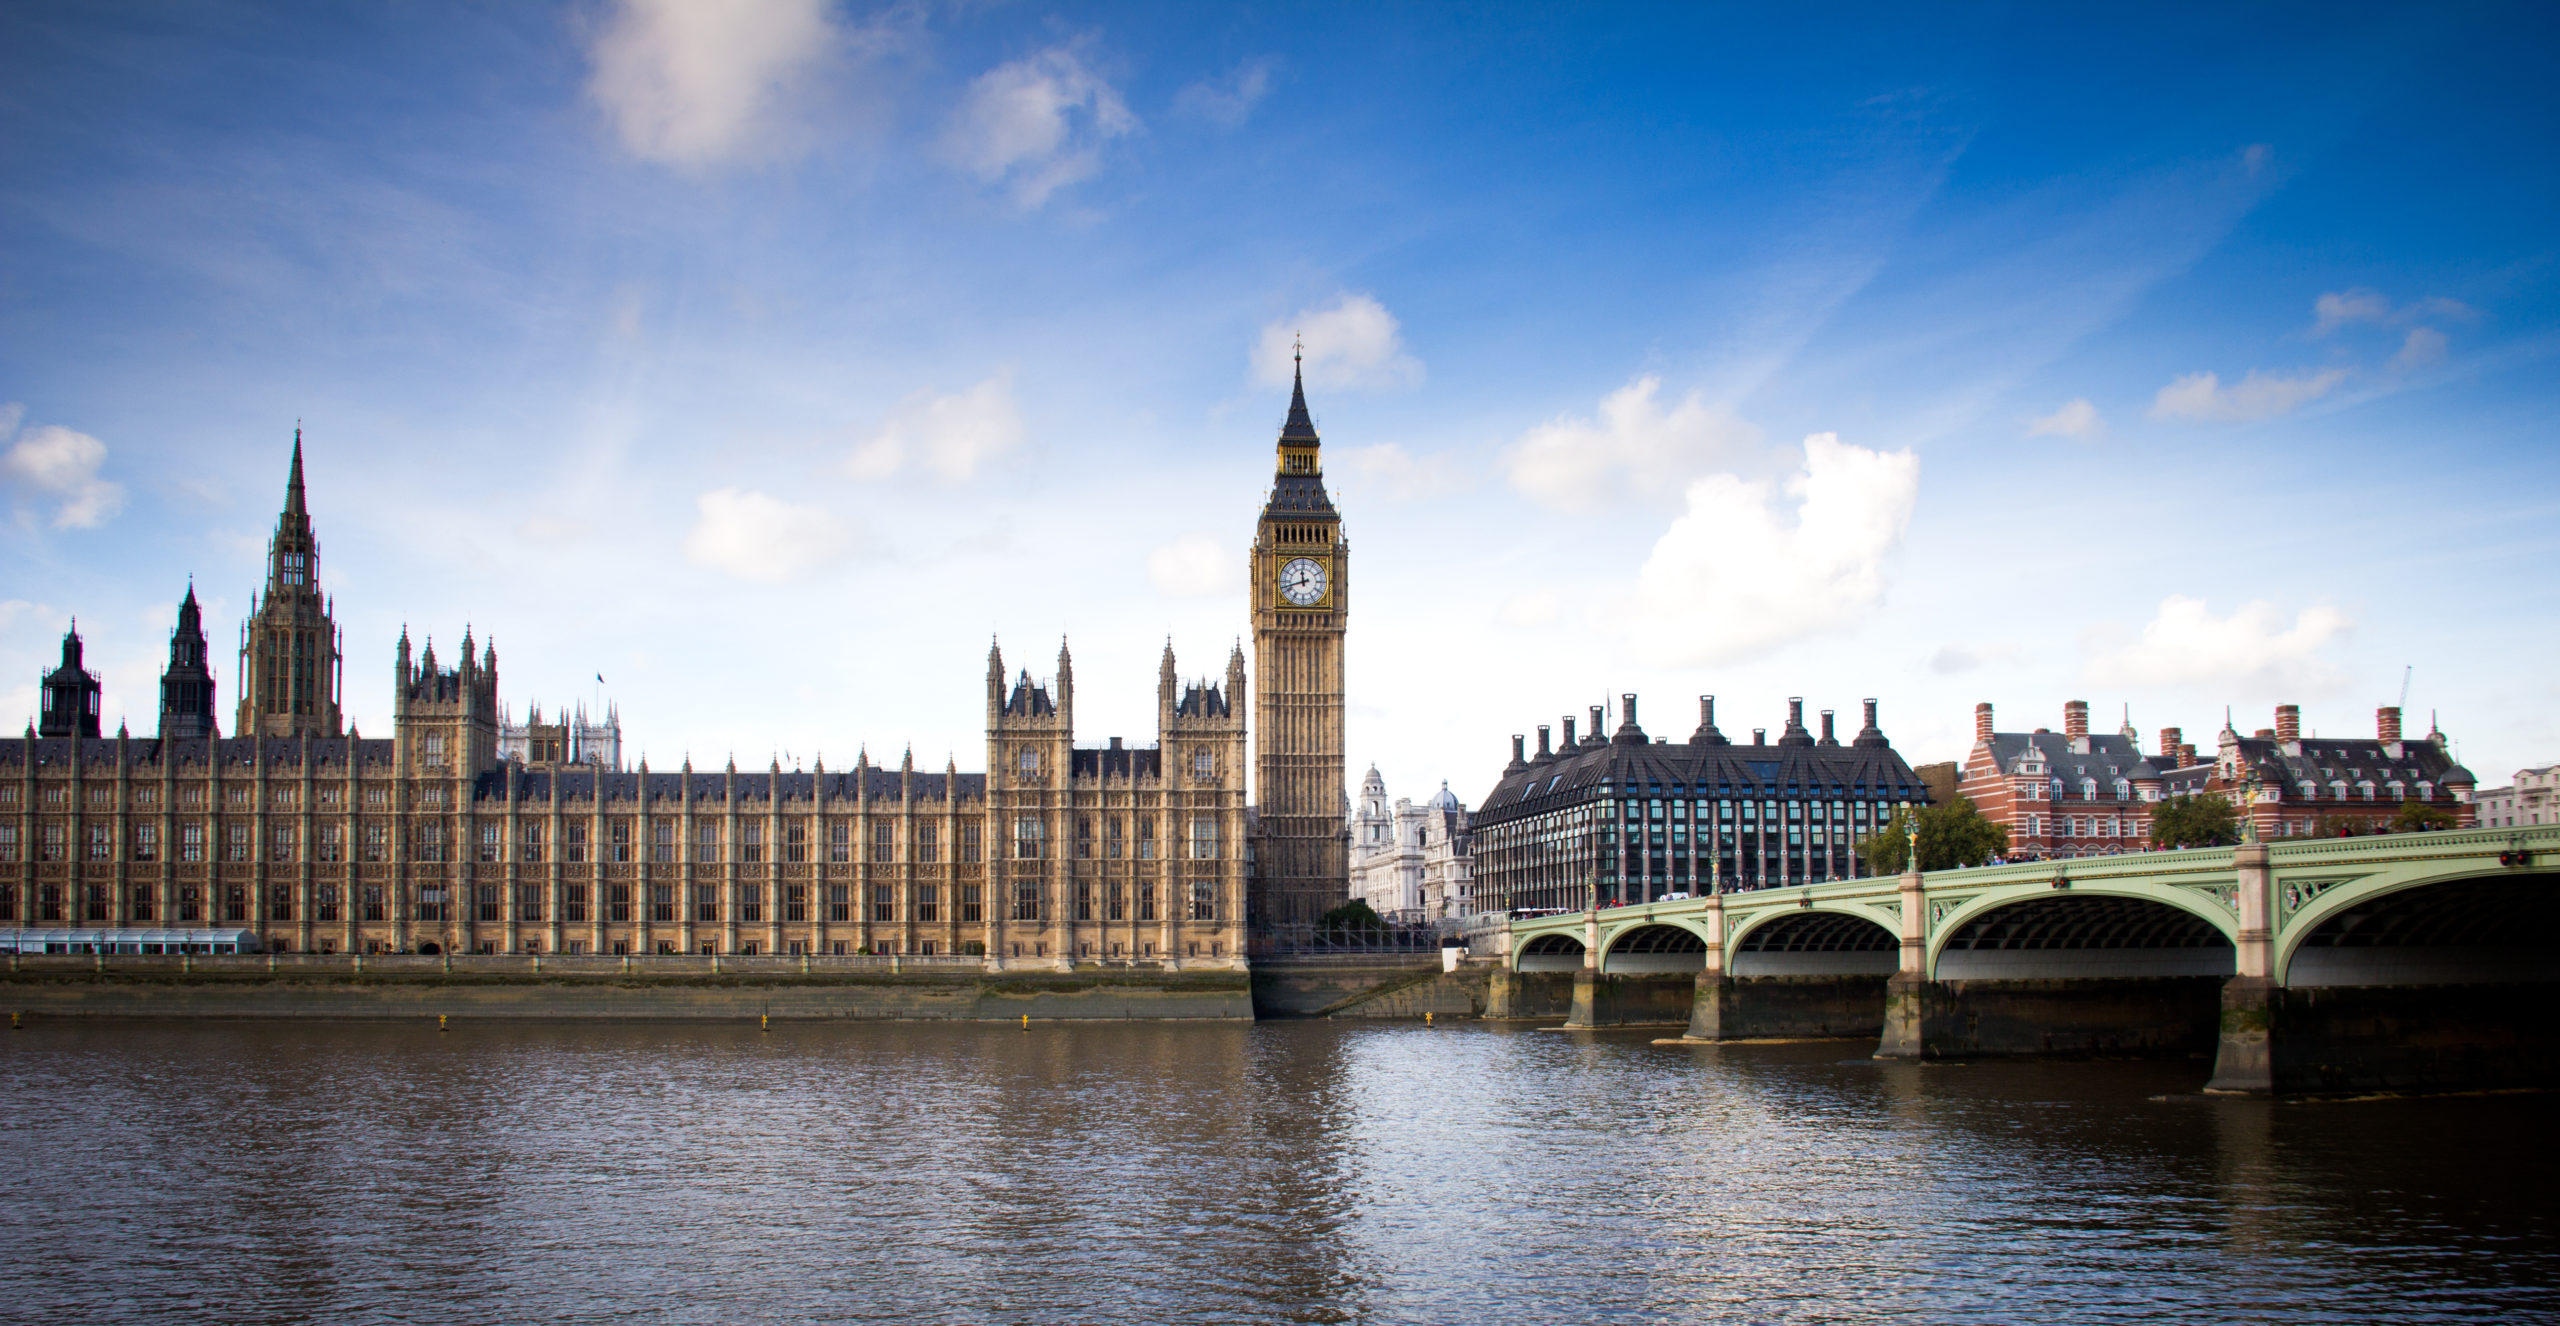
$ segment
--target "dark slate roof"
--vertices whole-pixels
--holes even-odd
[[[2286,754],[2281,742],[2266,738],[2236,737],[2240,757],[2254,767],[2261,782],[2282,784],[2289,792],[2308,780],[2326,792],[2332,782],[2385,784],[2396,779],[2407,784],[2425,780],[2441,788],[2452,783],[2477,783],[2470,771],[2454,762],[2444,748],[2424,739],[2399,742],[2400,755],[2395,758],[2377,738],[2304,738],[2296,744],[2300,754]]]
[[[1506,772],[1472,817],[1477,828],[1591,798],[1600,784],[1639,789],[1638,795],[1671,794],[1676,787],[1695,797],[1759,797],[1833,795],[1926,800],[1926,788],[1907,763],[1888,747],[1609,742],[1579,746]]]
[[[1293,373],[1293,393],[1289,411],[1280,434],[1282,442],[1316,442],[1320,440],[1307,406],[1303,388],[1303,374],[1301,368]]]
[[[218,762],[228,771],[254,771],[254,761],[262,757],[270,771],[299,768],[306,756],[316,764],[343,766],[351,754],[366,765],[388,765],[394,760],[394,743],[388,739],[300,738],[159,739],[131,738],[122,743],[135,766],[156,765],[165,753],[184,767]],[[32,742],[22,738],[0,739],[0,764],[22,765],[32,753],[39,766],[65,766],[72,758],[75,743],[67,739],[39,738]],[[119,742],[111,737],[76,742],[82,768],[112,770],[116,765]]]
[[[1187,686],[1176,708],[1177,717],[1231,717],[1230,703],[1220,687],[1213,684],[1194,683]]]
[[[1056,714],[1055,705],[1046,686],[1034,684],[1026,669],[1021,675],[1005,705],[1004,713],[1015,716],[1047,716]]]
[[[799,772],[739,771],[733,778],[739,800],[761,802],[777,795],[784,801],[813,802],[822,783],[829,802],[852,802],[861,791],[876,801],[896,802],[907,785],[917,801],[944,799],[946,782],[952,783],[961,801],[985,799],[984,774],[906,773],[895,769],[869,768],[858,771]],[[639,798],[642,774],[585,769],[529,770],[510,764],[483,774],[474,785],[474,801],[504,801],[508,777],[514,777],[519,801],[548,801],[555,783],[562,800],[595,799],[600,789],[606,802],[632,802]],[[653,801],[681,800],[688,776],[695,800],[719,799],[732,778],[724,771],[659,773],[646,774],[648,797]]]
[[[2140,780],[2160,777],[2162,772],[2132,740],[2120,734],[2089,734],[2087,754],[2075,753],[2069,736],[2049,731],[2036,733],[1995,733],[1990,740],[1991,754],[2001,774],[2012,774],[2031,748],[2044,759],[2046,778],[2059,777],[2075,790],[2082,780],[2094,780],[2103,788],[2110,788],[2114,779]]]
[[[1124,746],[1115,737],[1109,747],[1095,749],[1077,749],[1072,752],[1071,777],[1155,778],[1161,776],[1161,751],[1154,747],[1134,748]]]
[[[1336,513],[1319,475],[1280,475],[1275,478],[1266,509],[1270,513],[1331,516]]]

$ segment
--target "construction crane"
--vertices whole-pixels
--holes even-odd
[[[2404,678],[2397,706],[2405,712],[2413,670],[2413,665],[2404,665]]]

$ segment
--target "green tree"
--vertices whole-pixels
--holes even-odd
[[[2389,826],[2391,832],[2413,832],[2450,829],[2456,826],[2457,820],[2453,814],[2442,809],[2414,799],[2405,800]]]
[[[1327,911],[1319,919],[1317,927],[1320,934],[1339,936],[1371,934],[1384,932],[1389,929],[1388,923],[1364,900],[1354,899]]]
[[[2201,794],[2165,798],[2154,806],[2151,816],[2151,841],[2156,848],[2178,848],[2232,845],[2240,842],[2241,832],[2236,810],[2230,801],[2218,794]]]
[[[1970,798],[1958,796],[1946,802],[1918,810],[1919,854],[1922,870],[1943,870],[1984,864],[2005,853],[2009,842],[2006,828],[1982,816]],[[1910,810],[1899,808],[1881,830],[1857,844],[1873,875],[1899,875],[1906,867]]]

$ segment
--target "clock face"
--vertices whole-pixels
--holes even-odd
[[[1280,593],[1291,603],[1300,606],[1308,606],[1321,602],[1327,591],[1327,573],[1323,564],[1313,559],[1301,557],[1290,560],[1280,569],[1279,582]]]

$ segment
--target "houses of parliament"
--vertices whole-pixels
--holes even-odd
[[[984,771],[871,765],[809,771],[624,767],[618,715],[507,722],[496,647],[466,635],[450,661],[402,636],[391,652],[391,735],[363,738],[342,717],[346,658],[322,572],[298,432],[263,585],[244,624],[229,734],[223,735],[201,610],[190,585],[173,630],[156,734],[100,733],[101,687],[71,630],[25,737],[0,740],[0,929],[69,930],[125,948],[173,952],[185,933],[223,929],[268,952],[975,956],[1000,969],[1148,963],[1177,968],[1242,966],[1255,940],[1301,931],[1346,895],[1348,865],[1343,808],[1343,656],[1349,549],[1326,488],[1300,374],[1279,439],[1275,477],[1251,546],[1254,679],[1239,646],[1218,675],[1183,680],[1169,642],[1157,675],[1155,744],[1076,744],[1073,662],[1063,644],[1048,679],[987,655]]]

